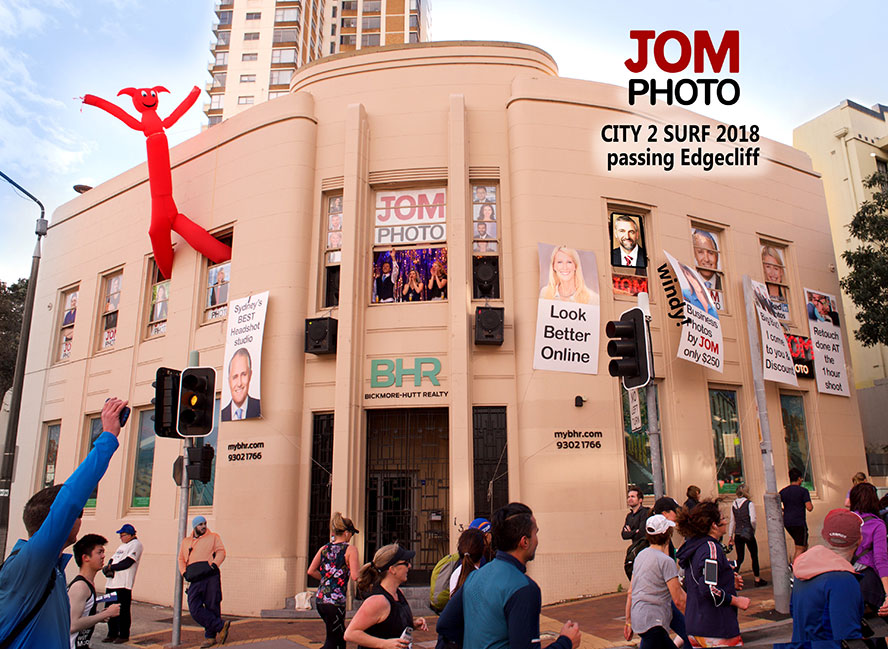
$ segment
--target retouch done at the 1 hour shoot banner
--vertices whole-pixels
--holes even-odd
[[[810,328],[810,337],[812,341],[816,379],[819,392],[844,396],[850,396],[848,381],[848,370],[846,366],[836,296],[821,291],[805,288],[806,310]]]

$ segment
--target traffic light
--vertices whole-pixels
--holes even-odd
[[[215,387],[216,373],[214,368],[208,367],[188,367],[181,372],[177,428],[179,434],[183,437],[203,437],[212,433],[215,396]]]
[[[609,375],[622,378],[623,384],[627,390],[646,386],[653,376],[653,366],[648,325],[642,308],[635,307],[623,313],[619,321],[608,321],[605,328],[607,337],[614,339],[608,342],[607,353],[612,359],[608,365]]]
[[[163,367],[159,367],[156,372],[156,380],[151,384],[155,389],[155,396],[151,402],[155,406],[154,415],[154,429],[157,436],[169,438],[182,439],[177,432],[177,423],[180,370]]]
[[[204,444],[198,447],[188,447],[187,450],[189,461],[187,468],[187,475],[190,480],[195,480],[206,484],[211,481],[214,454],[214,450],[212,446]]]

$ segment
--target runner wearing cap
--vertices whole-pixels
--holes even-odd
[[[862,596],[851,560],[861,541],[863,520],[856,513],[843,509],[834,509],[825,516],[821,535],[825,543],[811,548],[799,556],[793,564],[794,583],[791,600],[791,610],[793,622],[792,642],[833,641],[862,638],[861,625],[864,610]]]
[[[485,565],[489,561],[493,559],[495,553],[492,546],[492,538],[491,523],[488,519],[481,517],[474,519],[469,526],[470,529],[478,529],[484,534],[485,546],[483,554],[478,567]]]
[[[415,552],[391,543],[377,550],[372,560],[361,568],[357,582],[358,590],[369,594],[355,614],[344,635],[346,642],[357,642],[359,649],[384,646],[375,639],[385,640],[387,649],[406,649],[410,643],[403,633],[406,628],[427,630],[426,620],[422,617],[414,618],[409,604],[400,588],[406,581]]]
[[[645,521],[645,531],[649,546],[640,552],[635,560],[631,584],[626,603],[626,620],[624,628],[624,637],[628,642],[635,631],[641,638],[640,649],[667,648],[675,646],[667,633],[673,617],[673,601],[679,612],[685,611],[685,595],[679,583],[678,567],[669,554],[669,545],[675,523],[662,514],[654,514]]]
[[[121,644],[127,642],[130,636],[132,591],[139,562],[144,548],[136,535],[136,530],[131,524],[126,523],[116,532],[120,537],[121,543],[106,566],[101,570],[107,578],[106,585],[106,592],[117,592],[117,602],[120,606],[120,615],[108,620],[108,635],[102,642]]]

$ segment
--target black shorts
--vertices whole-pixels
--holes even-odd
[[[785,525],[785,528],[797,546],[808,546],[808,530],[807,525]]]

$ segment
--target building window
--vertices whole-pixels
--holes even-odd
[[[103,293],[101,318],[101,329],[99,345],[100,350],[109,349],[114,347],[116,339],[122,278],[122,272],[117,272],[104,277],[103,282],[104,288]]]
[[[356,45],[357,41],[357,37],[353,33],[348,35],[340,35],[340,45]]]
[[[261,12],[247,12],[246,15],[246,20],[259,20],[261,17]]]
[[[653,389],[655,393],[655,400],[659,411],[658,391],[656,385],[650,384],[645,388],[637,389],[640,408],[640,427],[633,431],[632,418],[630,412],[630,395],[621,385],[623,433],[626,457],[626,468],[628,485],[636,485],[645,495],[652,495],[654,491],[653,476],[648,421],[647,396],[646,390]]]
[[[329,52],[331,55],[336,53],[336,44],[335,42],[331,42],[330,45],[330,50]]]
[[[786,247],[762,240],[761,245],[761,256],[764,278],[773,307],[778,318],[786,321],[790,321],[789,296],[789,288],[786,281]]]
[[[242,56],[242,61],[244,62],[248,62],[257,61],[258,59],[258,53],[243,53]]]
[[[273,44],[288,43],[293,43],[298,41],[298,30],[294,29],[280,29],[274,30],[273,37]]]
[[[362,30],[379,30],[381,22],[381,17],[377,16],[375,17],[364,17],[362,20]],[[366,3],[365,5],[365,13],[366,11]]]
[[[418,43],[420,42],[419,38],[419,34],[416,32],[410,32],[409,35],[409,43]]]
[[[228,64],[229,52],[225,51],[226,52],[220,52],[216,53],[215,58],[215,66],[223,66]]]
[[[719,493],[734,493],[737,485],[745,483],[743,468],[741,440],[738,413],[737,392],[733,390],[719,389],[710,389],[709,394],[711,419],[714,441],[716,475]]]
[[[288,49],[276,49],[272,50],[272,63],[295,63],[297,59],[297,50],[293,47]]]
[[[725,308],[724,278],[722,262],[724,238],[724,232],[697,224],[692,223],[692,244],[696,268],[702,278],[716,308],[722,312]]]
[[[151,265],[149,296],[147,336],[152,337],[162,335],[166,332],[170,284],[170,280],[165,280],[152,260]]]
[[[443,187],[411,190],[388,190],[376,192],[373,265],[371,275],[371,303],[420,302],[447,299],[448,287],[447,264],[447,248],[434,245],[446,242],[446,191]]]
[[[240,83],[255,83],[256,79],[256,74],[241,74],[240,77]]]
[[[409,16],[409,27],[412,29],[418,29],[419,27],[419,16],[414,14]]]
[[[58,445],[60,433],[60,423],[46,424],[46,441],[44,449],[44,458],[40,490],[54,485],[55,481],[57,467]]]
[[[334,22],[331,26],[331,35],[334,36],[336,35],[336,25]]]
[[[231,261],[226,261],[217,265],[208,259],[206,298],[204,310],[204,322],[209,322],[226,316],[228,312],[230,272]],[[232,234],[229,233],[215,238],[230,247],[233,241]]]
[[[300,8],[280,8],[275,10],[275,23],[284,22],[298,22],[300,19]]]
[[[259,32],[248,32],[244,34],[244,41],[258,41],[259,39]]]
[[[379,13],[381,10],[381,0],[364,0],[363,7],[363,13]]]
[[[211,105],[210,103],[211,110],[216,109],[222,109],[224,102],[224,94],[212,94],[211,97]]]
[[[254,96],[238,96],[238,105],[250,105],[254,104]]]
[[[227,79],[227,72],[215,72],[213,76],[212,88],[225,88]]]
[[[86,443],[86,447],[84,457],[90,452],[95,442],[103,431],[103,424],[100,416],[90,417],[89,424],[89,428]],[[86,508],[96,508],[98,485],[93,491],[85,505]]]
[[[268,99],[273,99],[290,94],[288,90],[284,90],[282,91],[270,91],[268,94]]]
[[[376,33],[372,33],[370,34],[363,34],[361,38],[361,43],[363,47],[379,46],[380,42],[380,34]]]
[[[217,12],[219,19],[219,25],[231,25],[232,21],[232,11],[220,11]]]
[[[341,3],[341,7],[343,12],[350,11],[358,11],[358,4],[357,0],[343,0]]]
[[[139,414],[139,427],[136,433],[135,458],[135,466],[133,476],[131,507],[138,508],[149,507],[153,469],[155,439],[153,410],[142,410]]]
[[[289,69],[285,69],[281,70],[271,70],[269,78],[269,85],[288,85],[292,77],[293,71]]]
[[[208,126],[213,126],[220,123],[222,120],[222,116],[210,116],[208,119]]]
[[[59,345],[58,360],[65,360],[71,357],[73,341],[73,334],[76,315],[79,292],[79,286],[65,291],[61,295],[61,302],[64,306],[59,335]]]
[[[473,240],[472,247],[473,257],[473,299],[500,299],[499,272],[499,244],[497,219],[499,211],[497,202],[498,186],[493,184],[478,184],[472,186]]]
[[[326,197],[326,207],[324,220],[326,232],[325,247],[325,270],[324,307],[338,307],[339,301],[340,272],[342,233],[342,194],[337,194]]]
[[[216,460],[220,450],[218,447],[218,431],[220,419],[220,398],[215,400],[213,420],[214,424],[211,433],[205,437],[195,438],[195,446],[200,447],[207,445],[214,447],[215,454],[212,461],[211,478],[208,483],[203,483],[192,479],[190,492],[189,505],[193,507],[198,507],[202,506],[207,507],[213,505]]]
[[[410,0],[410,4],[409,5],[410,11],[418,11],[419,9],[419,0]]]
[[[807,430],[803,396],[780,393],[782,419],[787,449],[788,469],[798,469],[802,476],[804,487],[811,491],[815,490]]]
[[[337,7],[334,5],[332,8],[332,17],[335,18],[337,17]]]
[[[226,30],[227,31],[219,31],[216,33],[217,39],[217,46],[228,46],[230,43],[231,32]]]
[[[505,407],[473,407],[473,456],[474,478],[474,516],[490,519],[494,511],[509,503],[508,490],[507,424]]]
[[[640,214],[609,210],[609,226],[613,290],[615,295],[635,296],[640,292],[648,292],[647,269],[648,261],[646,252],[647,246],[644,231],[644,216]]]
[[[357,29],[357,17],[343,17],[341,20],[341,26],[346,29]]]
[[[329,528],[332,499],[332,468],[334,417],[332,413],[313,414],[312,447],[310,479],[309,546],[309,555],[328,542],[330,533]],[[312,583],[312,578],[309,578],[309,585],[317,585]]]

